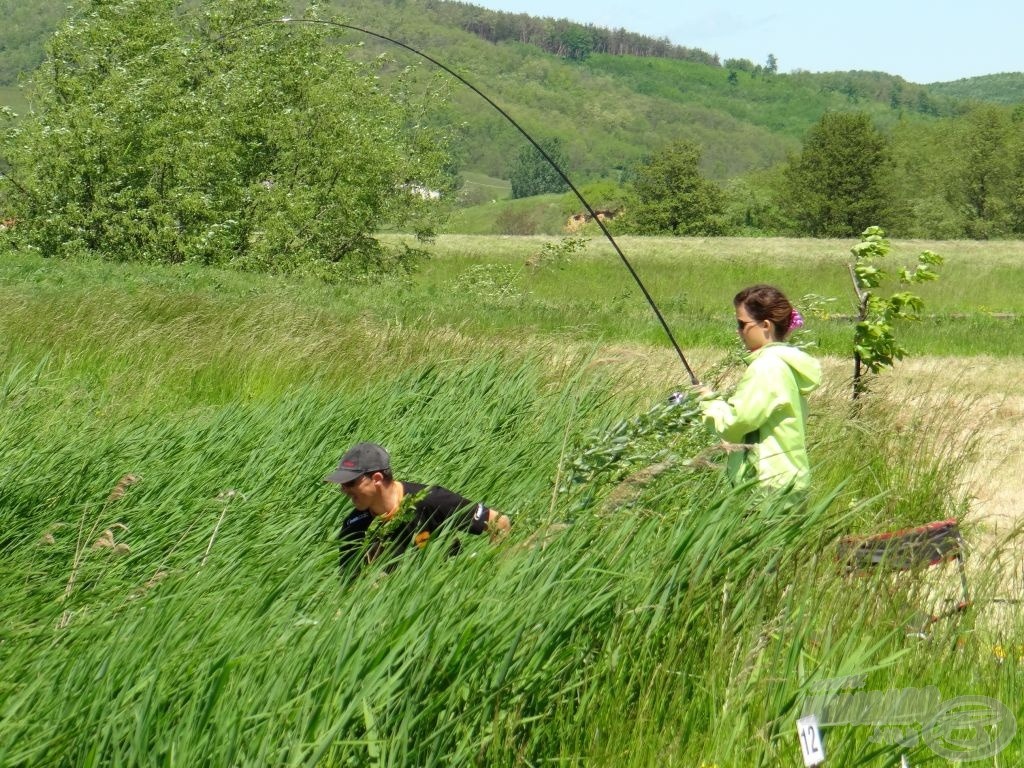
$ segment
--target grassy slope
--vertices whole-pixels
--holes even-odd
[[[603,250],[505,282],[543,240],[442,238],[422,273],[413,279],[337,287],[198,269],[65,263],[9,253],[0,263],[2,353],[0,531],[0,764],[316,764],[519,765],[547,760],[603,765],[799,765],[791,724],[811,686],[823,680],[864,673],[868,691],[935,684],[947,698],[968,692],[1001,698],[1022,715],[1014,689],[1018,662],[994,663],[992,630],[944,623],[932,643],[906,645],[899,619],[918,600],[884,582],[860,581],[856,600],[832,562],[831,541],[837,533],[929,519],[963,503],[952,483],[971,446],[947,439],[956,404],[870,402],[851,428],[841,386],[831,386],[814,402],[820,491],[845,478],[842,503],[816,507],[801,520],[747,515],[716,478],[677,463],[658,477],[619,482],[668,450],[688,457],[702,445],[686,428],[633,438],[623,459],[566,495],[551,495],[560,455],[584,449],[588,431],[644,411],[676,379],[675,365],[622,272]],[[476,556],[445,562],[442,547],[427,548],[426,559],[344,590],[337,584],[331,536],[345,508],[318,480],[348,443],[369,437],[389,444],[403,475],[439,480],[498,504],[518,521],[508,547],[472,542]],[[733,339],[727,298],[738,284],[763,275],[795,291],[843,289],[833,241],[624,241],[688,347],[703,343],[707,362],[720,357]],[[973,312],[971,274],[987,286],[990,306],[1017,311],[1020,291],[997,271],[1018,257],[1019,244],[929,244],[950,256],[952,279],[934,285],[933,306]],[[871,727],[830,729],[829,758],[847,766],[889,766],[898,752],[870,743]],[[542,549],[520,547],[543,520],[576,520]],[[142,476],[119,501],[107,494],[124,471]],[[978,333],[974,353],[1010,354]],[[127,552],[98,547],[105,529]],[[1010,765],[1022,758],[1016,744],[999,755]],[[931,754],[921,745],[909,753],[915,764]]]
[[[509,198],[511,194],[511,186],[508,180],[473,172],[463,172],[462,177],[463,185],[460,191],[459,205],[471,206]]]

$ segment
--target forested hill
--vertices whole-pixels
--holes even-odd
[[[516,42],[530,44],[547,53],[573,59],[581,59],[593,53],[606,53],[614,55],[647,56],[692,61],[716,66],[720,64],[718,57],[699,49],[676,45],[663,38],[654,38],[629,31],[624,28],[609,29],[588,24],[583,25],[565,20],[488,10],[471,4],[446,0],[429,0],[408,2],[381,0],[414,18],[428,15],[432,23],[464,30],[492,43]],[[20,73],[33,69],[42,60],[44,43],[68,10],[67,0],[0,0],[0,18],[4,18],[4,28],[0,35],[0,85],[15,85]],[[349,4],[335,1],[334,5],[343,16],[349,12]],[[301,10],[302,3],[294,2],[295,10]],[[369,24],[373,18],[362,19]]]
[[[472,5],[441,0],[346,0],[342,12],[354,23],[411,44],[463,74],[539,138],[554,136],[563,138],[570,166],[583,177],[607,174],[608,169],[626,169],[647,154],[676,139],[692,140],[702,148],[702,169],[719,181],[778,164],[799,147],[807,132],[826,110],[865,110],[883,130],[903,121],[928,121],[958,113],[959,101],[884,72],[780,73],[772,60],[759,65],[742,58],[721,63],[705,52],[679,48],[674,55],[617,55],[609,37],[596,37],[590,54],[573,56],[549,54],[574,35],[578,39],[594,33],[594,27],[487,10]],[[463,88],[453,90],[452,117],[467,125],[461,165],[495,176],[506,176],[508,159],[522,142],[497,113],[481,108],[480,98]]]
[[[665,38],[654,38],[629,31],[621,27],[610,29],[590,24],[580,24],[568,20],[491,10],[467,3],[450,0],[422,0],[416,4],[418,10],[430,14],[435,22],[460,28],[493,43],[517,42],[533,45],[545,52],[569,59],[582,60],[595,53],[685,60],[716,66],[720,64],[718,56],[699,49],[675,45]],[[410,4],[403,0],[381,0],[399,8],[407,8]]]
[[[929,86],[929,90],[935,94],[955,99],[969,101],[986,101],[1005,104],[1024,104],[1024,74],[1019,73],[1000,73],[942,83],[936,83]]]
[[[1014,101],[1024,89],[1024,75],[1002,75],[948,84],[921,86],[882,72],[779,73],[773,57],[760,65],[744,58],[720,62],[712,54],[621,30],[609,30],[562,20],[491,11],[466,3],[432,0],[335,0],[334,9],[344,20],[410,44],[464,75],[538,138],[563,137],[570,166],[582,177],[608,176],[609,170],[624,170],[665,143],[681,138],[696,142],[703,150],[702,166],[710,177],[722,180],[776,165],[799,147],[810,126],[827,110],[864,110],[883,130],[905,121],[929,121],[959,112],[961,100]],[[506,176],[508,158],[521,146],[522,139],[495,111],[483,108],[479,97],[463,87],[453,87],[451,104],[436,118],[465,125],[458,165],[494,176]],[[0,83],[12,83],[41,59],[44,43],[65,12],[65,0],[0,0],[4,28],[0,35]],[[399,64],[420,63],[424,72],[433,68],[402,50],[373,39],[346,38],[345,42],[363,42],[373,51],[388,52]]]

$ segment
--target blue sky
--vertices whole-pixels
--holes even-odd
[[[696,3],[685,0],[524,0],[467,0],[473,4],[497,10],[568,19],[670,39],[674,43],[716,53],[722,58],[746,58],[762,65],[774,53],[781,73],[800,69],[815,72],[841,70],[873,70],[901,76],[914,83],[940,82],[995,73],[1024,71],[1024,2],[981,0],[914,0],[848,0],[844,3],[833,0],[727,0],[716,3]]]

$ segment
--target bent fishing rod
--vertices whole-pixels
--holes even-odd
[[[640,289],[676,352],[693,385],[699,385],[699,380],[688,363],[667,322],[639,275],[625,255],[603,221],[567,175],[531,135],[502,108],[478,88],[452,69],[429,55],[405,43],[382,34],[360,27],[331,20],[283,17],[246,24],[218,38],[223,39],[236,32],[246,29],[279,24],[315,24],[346,29],[367,35],[395,45],[408,51],[431,63],[451,76],[478,95],[519,131],[550,165],[572,191],[601,230]]]

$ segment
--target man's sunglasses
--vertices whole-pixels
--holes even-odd
[[[345,489],[349,489],[353,488],[357,484],[365,477],[370,473],[365,473],[351,480],[346,482],[340,483],[340,487]]]

